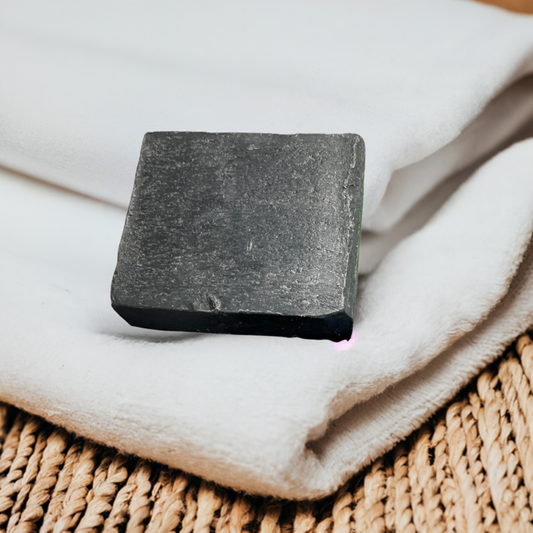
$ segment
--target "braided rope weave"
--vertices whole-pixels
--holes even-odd
[[[74,436],[35,417],[6,405],[0,406],[0,530],[8,533],[59,532],[151,533],[177,531],[183,533],[274,533],[445,532],[458,531],[515,533],[533,531],[533,340],[525,334],[496,363],[486,370],[446,408],[404,442],[375,462],[329,498],[313,502],[286,502],[240,494],[151,462],[122,455],[115,451]]]

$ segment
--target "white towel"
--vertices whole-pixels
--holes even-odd
[[[516,335],[533,325],[533,139],[510,145],[528,135],[533,122],[533,19],[470,2],[450,0],[363,1],[333,0],[122,2],[4,1],[0,9],[0,165],[104,201],[98,201],[4,170],[0,175],[0,329],[0,398],[90,438],[239,489],[291,498],[317,497],[326,494],[418,426],[499,353]],[[342,344],[297,339],[151,332],[127,326],[110,308],[109,288],[142,136],[156,130],[358,133],[366,140],[367,156],[361,271],[354,341]]]

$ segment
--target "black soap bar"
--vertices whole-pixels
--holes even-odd
[[[363,193],[364,145],[362,138],[354,134],[335,135],[317,134],[284,135],[241,133],[158,132],[145,134],[132,196],[121,241],[111,290],[113,308],[131,325],[153,329],[198,332],[287,336],[338,341],[350,338],[353,326]]]

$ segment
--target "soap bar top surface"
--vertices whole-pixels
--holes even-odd
[[[145,135],[112,286],[112,305],[130,324],[158,329],[277,335],[339,340],[350,336],[354,313],[363,189],[364,145],[360,136],[353,134],[336,135],[316,134],[283,135],[242,133],[156,132]]]

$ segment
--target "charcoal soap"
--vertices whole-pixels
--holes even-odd
[[[353,326],[363,193],[364,145],[362,138],[355,134],[309,134],[285,135],[242,133],[156,132],[145,135],[113,280],[111,294],[113,308],[131,325],[145,328],[195,332],[285,336],[338,341],[350,338]]]

